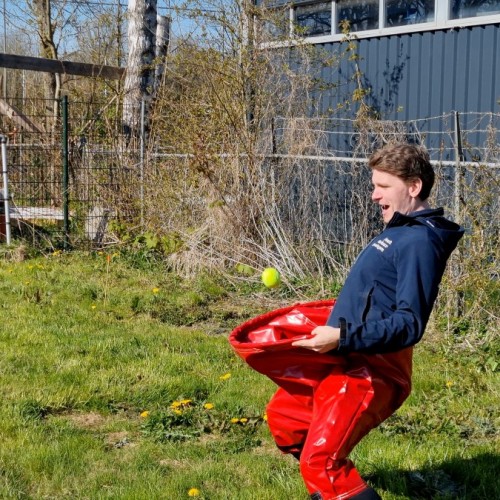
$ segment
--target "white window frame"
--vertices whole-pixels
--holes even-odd
[[[451,7],[451,0],[435,0],[435,18],[432,22],[422,23],[392,27],[385,27],[385,0],[379,0],[379,28],[371,30],[353,32],[353,35],[358,39],[370,38],[398,34],[407,34],[428,31],[476,26],[481,26],[500,23],[500,14],[471,17],[470,18],[450,19]],[[341,41],[345,39],[345,35],[333,33],[338,23],[336,18],[337,10],[336,6],[337,0],[331,0],[332,17],[332,34],[319,36],[315,36],[300,38],[300,40],[313,44]],[[292,40],[285,42],[273,42],[265,45],[275,45],[279,46],[288,45],[293,42],[294,35],[293,30],[295,15],[295,9],[296,5],[291,4],[289,8],[289,13],[290,25],[289,30]],[[329,0],[317,0],[317,2],[312,1],[308,4],[319,3],[324,3]],[[308,3],[301,3],[297,5],[307,5]],[[298,41],[298,37],[294,37]]]

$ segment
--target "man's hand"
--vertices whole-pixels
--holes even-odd
[[[340,329],[328,326],[318,326],[311,332],[314,337],[303,340],[298,340],[292,343],[293,346],[309,349],[319,353],[325,353],[338,347],[340,336]]]

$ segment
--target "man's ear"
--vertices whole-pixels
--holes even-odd
[[[409,188],[409,193],[412,198],[417,198],[419,195],[422,189],[422,185],[423,185],[421,178],[417,178],[410,181]]]

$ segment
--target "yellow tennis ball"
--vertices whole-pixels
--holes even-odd
[[[262,273],[261,277],[262,281],[266,287],[271,288],[277,287],[280,283],[280,275],[278,271],[274,268],[266,268]]]

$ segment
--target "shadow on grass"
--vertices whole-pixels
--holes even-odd
[[[406,470],[402,469],[392,470],[380,469],[375,471],[368,479],[374,487],[386,490],[398,495],[406,496],[411,499],[420,500],[428,499],[445,500],[457,499],[464,500],[491,500],[499,497],[500,487],[500,455],[495,455],[491,453],[487,453],[466,459],[455,458],[447,461],[417,470]]]

